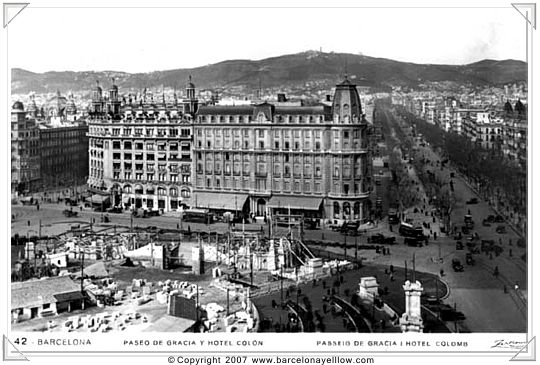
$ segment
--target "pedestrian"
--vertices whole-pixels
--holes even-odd
[[[390,232],[393,232],[393,226],[391,225],[389,225],[389,228]]]
[[[394,273],[394,266],[391,264],[389,268],[391,273]]]
[[[496,278],[499,274],[499,270],[498,266],[495,266],[493,274]]]
[[[27,222],[28,227],[29,225],[30,227],[31,222],[29,219]]]
[[[470,216],[471,212],[470,209],[468,209],[468,213]]]
[[[437,240],[437,232],[434,232],[433,237],[434,235],[434,240]]]
[[[38,204],[36,206],[38,212],[40,208],[40,205]]]

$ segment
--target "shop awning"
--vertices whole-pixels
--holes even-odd
[[[190,197],[190,202],[197,208],[205,208],[218,210],[241,211],[248,197],[248,194],[237,194],[215,193],[195,193]]]
[[[288,209],[290,206],[290,209],[303,210],[319,210],[322,202],[322,198],[308,197],[282,196],[273,196],[270,200],[268,206],[271,208],[279,208]]]
[[[90,202],[94,204],[98,204],[107,203],[109,200],[109,196],[95,194],[88,198],[86,198],[87,203],[88,202]]]

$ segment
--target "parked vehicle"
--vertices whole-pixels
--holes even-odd
[[[78,212],[70,210],[67,210],[67,209],[63,211],[63,215],[67,217],[76,217],[78,214]]]
[[[114,207],[109,209],[106,211],[109,213],[122,213],[122,208],[118,207]]]
[[[490,227],[491,225],[491,223],[485,219],[482,221],[482,225],[486,227]]]
[[[405,245],[413,247],[422,247],[423,245],[424,240],[416,238],[410,237],[405,237],[404,242]]]
[[[355,236],[359,234],[358,229],[360,223],[356,221],[352,221],[354,222],[345,222],[341,227],[340,232],[345,235],[348,235]]]
[[[461,241],[457,241],[459,242],[456,242],[456,250],[463,250],[464,248],[464,246],[462,242]]]
[[[472,216],[473,215],[466,215],[464,216],[464,220],[465,226],[469,229],[475,228],[474,227],[474,222]]]
[[[466,256],[466,264],[469,265],[474,265],[475,263],[475,259],[473,257],[472,253],[467,253]]]
[[[506,233],[506,227],[503,225],[499,225],[498,227],[497,225],[496,231],[497,233],[502,234]]]
[[[474,197],[472,198],[467,201],[466,200],[466,204],[470,204],[468,205],[474,204],[478,204],[478,199]]]
[[[185,222],[208,223],[209,224],[213,223],[213,214],[212,214],[206,209],[191,209],[183,211],[182,220]]]
[[[455,272],[462,272],[464,271],[464,267],[461,263],[459,259],[455,258],[453,259],[452,260],[452,267]]]
[[[504,223],[505,220],[504,219],[501,215],[497,215],[494,219],[494,222],[497,223]]]
[[[396,224],[400,223],[399,217],[396,210],[394,209],[389,209],[388,214],[388,223],[391,224]]]

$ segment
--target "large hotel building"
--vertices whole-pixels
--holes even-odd
[[[113,85],[106,101],[99,86],[94,93],[90,122],[90,171],[89,186],[111,195],[113,204],[128,208],[157,209],[172,211],[185,207],[209,209],[217,213],[234,212],[261,217],[287,212],[323,219],[363,220],[369,217],[371,206],[369,197],[371,189],[371,157],[368,150],[367,125],[356,86],[346,79],[337,85],[332,102],[313,106],[293,106],[283,103],[232,106],[198,105],[193,84],[188,83],[185,100],[168,103],[164,101],[153,103],[143,99],[120,102],[117,87]]]

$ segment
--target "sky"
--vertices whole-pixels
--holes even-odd
[[[243,8],[170,8],[166,9],[86,8],[42,8],[32,3],[8,25],[8,65],[35,72],[56,71],[94,71],[113,70],[133,73],[196,67],[231,59],[259,59],[310,50],[316,50],[351,53],[417,63],[452,64],[466,64],[488,58],[525,60],[525,21],[519,13],[509,5],[505,8],[485,9],[436,9],[324,8],[265,9]]]

